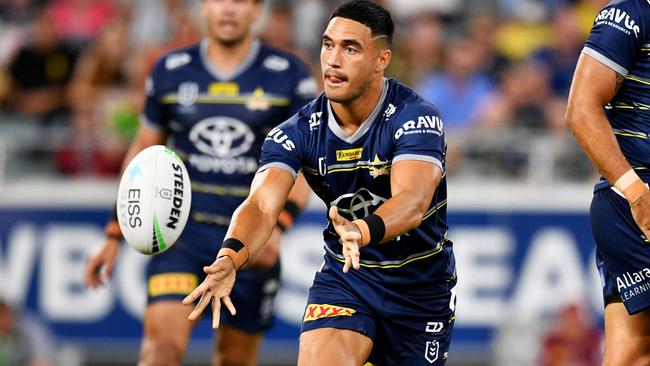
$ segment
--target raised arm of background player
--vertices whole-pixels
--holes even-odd
[[[610,124],[604,112],[604,108],[613,98],[624,80],[623,76],[590,56],[583,53],[580,57],[577,65],[569,97],[566,118],[567,123],[572,130],[578,142],[594,165],[613,187],[621,176],[632,169],[622,153]],[[630,204],[632,213],[635,221],[646,237],[650,239],[650,196],[647,192]]]
[[[111,277],[115,261],[119,252],[122,236],[117,221],[113,219],[106,224],[106,235],[104,244],[100,250],[90,258],[85,267],[84,280],[87,287],[94,288],[105,282]],[[130,161],[141,151],[149,146],[165,144],[168,136],[166,132],[159,131],[150,127],[145,124],[141,124],[135,137],[123,161],[121,171],[123,171]],[[274,229],[268,244],[257,256],[252,259],[251,266],[258,268],[268,268],[274,264],[279,253],[281,230]],[[295,187],[291,192],[289,199],[301,209],[306,205],[311,191],[303,178],[299,178]]]
[[[393,238],[419,226],[430,203],[443,173],[438,166],[428,162],[403,160],[393,164],[391,172],[391,185],[392,197],[380,206],[374,213],[382,218],[386,229],[384,238]],[[250,195],[236,211],[225,238],[234,238],[246,246],[236,253],[248,252],[251,257],[260,249],[269,236],[281,209],[294,182],[293,174],[281,168],[271,167],[257,174],[252,184]],[[229,295],[236,279],[236,265],[242,266],[228,256],[219,256],[212,265],[204,267],[206,278],[194,291],[183,300],[183,304],[190,304],[200,297],[200,301],[189,316],[190,320],[197,319],[208,304],[212,302],[213,318],[213,328],[218,328],[221,301],[234,316],[235,308],[230,300]],[[351,266],[359,270],[359,249],[364,245],[359,227],[337,214],[333,206],[330,210],[330,217],[338,234],[342,238],[343,252],[346,259],[345,272]]]

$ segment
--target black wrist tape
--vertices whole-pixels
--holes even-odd
[[[375,214],[372,214],[368,216],[361,219],[365,221],[368,226],[370,234],[370,239],[368,245],[375,245],[380,243],[384,239],[386,228],[385,230],[385,225],[381,217]]]
[[[237,239],[233,238],[228,238],[223,241],[221,248],[226,248],[231,249],[236,253],[240,251],[245,246],[242,242]]]
[[[285,211],[290,215],[292,219],[294,219],[300,214],[301,210],[299,206],[294,202],[290,200],[287,200],[284,206],[284,211]]]

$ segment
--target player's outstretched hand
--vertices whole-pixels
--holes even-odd
[[[215,330],[219,327],[221,302],[222,302],[234,317],[236,310],[229,296],[235,282],[236,274],[233,261],[228,257],[223,257],[217,258],[211,266],[207,266],[202,269],[207,275],[203,282],[186,297],[183,299],[183,304],[188,305],[201,298],[195,308],[188,317],[189,321],[198,319],[207,305],[211,302],[213,313],[213,322],[212,326]]]
[[[85,267],[84,280],[86,287],[91,288],[95,288],[108,281],[112,275],[114,264],[119,253],[120,245],[120,240],[115,238],[107,238],[102,248],[88,260]]]
[[[329,210],[329,216],[338,235],[339,235],[343,250],[343,255],[345,259],[345,263],[343,268],[343,272],[347,273],[350,267],[358,270],[360,267],[359,261],[360,255],[360,250],[362,237],[361,233],[356,225],[345,218],[338,214],[338,210],[335,206],[331,206]]]
[[[650,191],[648,191],[631,204],[631,209],[634,220],[645,236],[646,243],[650,240]]]

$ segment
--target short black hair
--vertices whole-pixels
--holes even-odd
[[[394,24],[390,12],[374,2],[366,0],[354,0],[345,3],[337,7],[331,15],[330,20],[336,17],[341,17],[356,21],[370,28],[372,37],[381,36],[386,36],[389,45],[391,44],[394,30]]]

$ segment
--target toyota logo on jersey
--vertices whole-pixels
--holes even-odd
[[[371,214],[379,205],[388,199],[377,195],[364,188],[362,188],[354,193],[350,193],[339,196],[338,198],[330,203],[331,206],[336,206],[340,214],[346,217],[354,220],[363,218]]]
[[[236,119],[228,117],[213,117],[201,121],[194,126],[191,131],[189,137],[199,151],[211,156],[223,158],[228,157],[235,157],[246,153],[251,147],[255,139],[254,134],[246,124]]]

